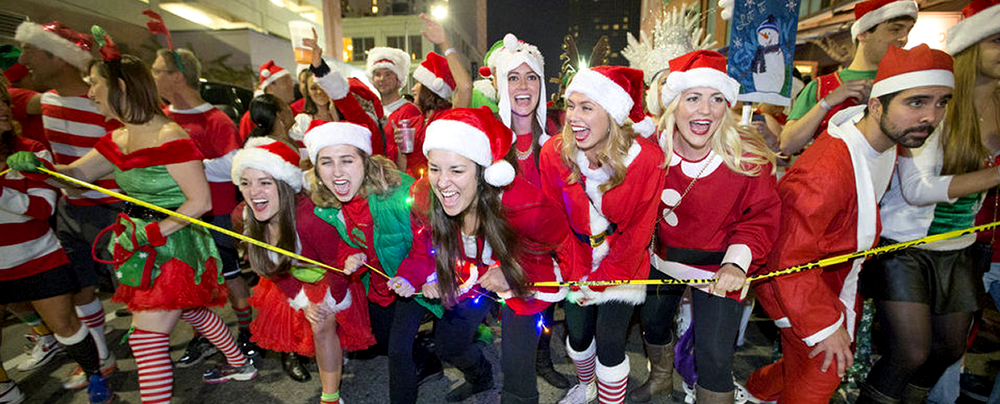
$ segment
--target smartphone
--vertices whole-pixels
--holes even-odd
[[[754,113],[752,116],[751,121],[755,121],[766,122],[766,120],[763,114],[758,113]]]

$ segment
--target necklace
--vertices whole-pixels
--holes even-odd
[[[706,158],[706,162],[702,167],[697,175],[693,178],[679,198],[677,204],[670,208],[663,216],[664,217],[668,216],[675,210],[680,206],[683,201],[685,196],[688,194],[695,184],[705,171],[709,165],[711,165],[712,158]],[[679,163],[683,165],[683,162]]]
[[[533,149],[530,145],[526,151],[522,151],[515,146],[516,156],[518,160],[524,160],[528,158],[528,157],[532,155]]]

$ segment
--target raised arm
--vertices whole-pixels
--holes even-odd
[[[442,49],[449,65],[450,70],[456,83],[456,87],[452,100],[453,107],[458,108],[466,108],[470,106],[472,94],[472,80],[461,57],[448,38],[441,24],[421,12],[420,17],[425,25],[425,29],[421,31],[426,38]]]

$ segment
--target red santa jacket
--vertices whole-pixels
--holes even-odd
[[[542,190],[567,216],[572,234],[566,243],[567,257],[563,273],[570,280],[604,281],[611,280],[646,279],[650,270],[648,248],[652,238],[658,205],[657,200],[663,187],[664,173],[662,168],[663,154],[659,147],[647,139],[636,138],[624,159],[626,174],[623,183],[603,193],[599,187],[609,179],[610,174],[605,168],[591,169],[583,152],[578,152],[575,163],[580,167],[581,180],[571,184],[568,179],[572,170],[563,163],[560,153],[562,138],[554,138],[544,144],[540,155],[539,168],[542,180]],[[610,287],[586,287],[569,293],[570,300],[588,299],[587,305],[608,301],[619,301],[637,305],[644,301],[647,289],[642,285],[622,285]]]
[[[751,277],[766,264],[768,254],[777,236],[780,214],[780,201],[776,189],[776,180],[770,164],[760,167],[759,175],[751,177],[732,171],[713,150],[701,161],[689,161],[675,154],[671,160],[660,200],[660,208],[655,237],[653,263],[658,270],[677,279],[703,279],[712,277],[724,262],[735,264]],[[740,292],[735,291],[728,296],[738,299]],[[696,286],[708,290],[708,284]],[[683,195],[694,180],[694,185]]]
[[[516,234],[520,236],[520,253],[517,259],[530,282],[562,281],[563,277],[554,261],[556,250],[565,243],[568,235],[565,217],[557,207],[528,182],[516,176],[514,180],[503,192],[502,200],[504,216]],[[403,276],[416,288],[420,288],[435,271],[435,263],[432,253],[432,235],[426,214],[429,210],[431,194],[430,186],[425,178],[412,185],[415,217],[411,222],[415,228],[413,246],[410,254],[400,267],[398,275]],[[565,288],[547,287],[532,287],[533,295],[529,298],[516,298],[502,295],[512,310],[521,315],[531,315],[545,309],[551,303],[561,301],[566,295]],[[481,269],[472,265],[464,265],[457,268],[457,275],[467,286],[476,285]],[[458,299],[477,296],[481,291],[470,289]],[[489,254],[482,254],[481,260],[489,266],[495,262]],[[483,246],[480,252],[489,251],[483,241],[477,240]],[[476,257],[469,257],[472,262]]]
[[[867,142],[851,121],[837,126],[832,125],[800,156],[778,184],[778,192],[782,202],[781,225],[779,235],[769,258],[769,267],[775,270],[815,261],[820,259],[868,249],[876,245],[880,229],[876,184],[888,184],[887,179],[873,177],[865,153],[874,150],[863,150]],[[754,285],[759,301],[779,327],[788,327],[809,346],[815,345],[843,326],[853,335],[859,306],[857,281],[863,259],[857,259],[846,263],[769,279]],[[895,149],[890,149],[887,163],[894,165]],[[887,171],[891,177],[891,165]]]
[[[422,130],[424,119],[423,115],[414,103],[406,101],[389,115],[386,123],[383,127],[387,144],[392,143],[398,150],[398,146],[395,143],[395,128],[399,126],[399,121],[405,119],[409,120],[411,128],[415,128],[414,145],[413,152],[406,155],[407,159],[406,167],[401,167],[406,173],[415,178],[419,178],[421,175],[420,169],[426,169],[427,163],[426,157],[422,154],[422,147],[424,136],[424,131]]]

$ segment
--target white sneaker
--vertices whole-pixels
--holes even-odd
[[[79,365],[74,368],[74,369],[63,384],[63,389],[72,390],[87,387],[89,378]],[[110,350],[107,357],[101,360],[101,374],[106,376],[116,369],[116,357]]]
[[[27,353],[27,357],[17,366],[17,370],[23,371],[27,371],[35,369],[44,365],[51,361],[63,348],[58,342],[53,335],[37,337],[31,351]]]
[[[5,382],[0,382],[0,404],[18,404],[24,401],[25,397],[17,385],[14,381],[9,381]]]
[[[558,402],[560,404],[586,404],[597,398],[598,390],[596,380],[586,385],[579,383],[571,387],[567,392],[563,399]]]
[[[687,404],[695,404],[696,400],[696,390],[694,386],[689,385],[686,383],[682,382],[683,390],[685,394],[684,403]]]

